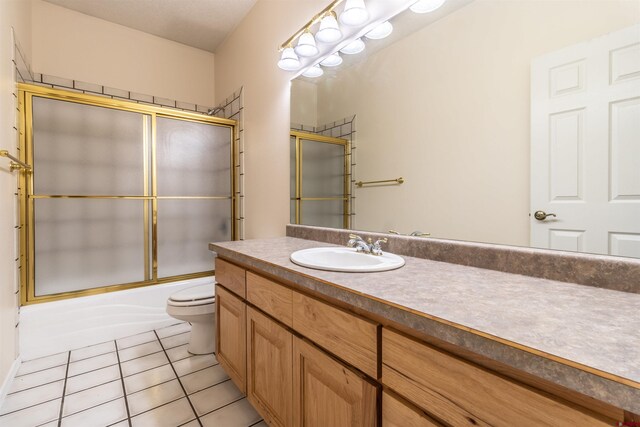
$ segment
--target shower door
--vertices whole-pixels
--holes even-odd
[[[233,189],[235,180],[232,173],[234,121],[34,86],[21,85],[22,123],[21,157],[32,166],[32,172],[21,177],[21,195],[23,210],[22,249],[25,253],[21,281],[22,303],[26,304],[122,289],[214,274],[209,242],[233,239]]]
[[[291,223],[338,228],[349,228],[350,173],[349,148],[349,141],[341,138],[335,138],[299,131],[291,131],[290,138],[291,167],[290,184],[290,201]]]

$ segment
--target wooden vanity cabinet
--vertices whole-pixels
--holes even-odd
[[[216,356],[220,364],[238,388],[244,393],[246,392],[246,305],[242,300],[218,284],[216,288]]]
[[[293,404],[295,425],[309,427],[374,427],[377,423],[376,401],[377,397],[377,387],[365,378],[319,349],[300,338],[294,338],[293,347],[293,358],[294,400]]]
[[[293,359],[293,334],[254,308],[248,306],[247,311],[247,396],[249,400],[258,410],[270,426],[289,427],[293,425]]]
[[[424,412],[398,397],[392,394],[388,391],[384,391],[382,397],[382,427],[443,427],[443,425],[434,420]]]

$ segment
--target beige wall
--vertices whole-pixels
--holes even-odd
[[[216,53],[216,89],[217,103],[239,88],[244,86],[245,178],[245,238],[280,236],[285,234],[285,226],[289,221],[289,128],[290,124],[289,103],[290,74],[279,69],[276,64],[279,58],[277,47],[327,4],[328,0],[258,0],[255,6]]]
[[[376,230],[425,231],[439,237],[520,245],[529,244],[529,78],[531,58],[633,24],[640,16],[640,1],[547,1],[531,0],[511,1],[477,0],[469,5],[373,55],[364,63],[340,73],[338,78],[323,81],[318,92],[318,123],[325,123],[357,113],[357,180],[389,179],[403,176],[407,182],[402,186],[356,189],[357,205],[355,225],[358,229]]]
[[[318,92],[316,84],[301,79],[297,79],[291,83],[291,94],[290,99],[295,101],[295,108],[291,108],[291,123],[296,124],[301,124],[314,127],[320,125],[317,121],[318,107],[317,92]]]
[[[1,386],[18,354],[17,342],[16,313],[18,305],[15,292],[17,288],[17,271],[15,239],[16,229],[15,193],[17,189],[17,172],[10,172],[8,159],[0,157],[0,386]],[[15,30],[16,38],[20,43],[27,57],[31,56],[31,23],[29,0],[1,0],[0,5],[0,149],[6,149],[16,156],[17,135],[14,129],[16,114],[14,99],[15,87],[13,57],[13,46],[11,38],[11,27]]]
[[[214,105],[214,57],[212,53],[184,45],[86,15],[39,0],[33,0],[33,68],[36,72],[61,77],[192,103],[208,106]]]

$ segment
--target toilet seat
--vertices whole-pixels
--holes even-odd
[[[177,307],[200,306],[215,303],[215,290],[213,284],[204,284],[195,286],[182,290],[171,295],[167,302],[168,305]]]

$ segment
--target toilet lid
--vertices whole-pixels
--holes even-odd
[[[213,283],[205,284],[194,286],[177,292],[171,295],[170,299],[174,301],[181,302],[196,301],[206,299],[212,299],[215,295],[215,289]]]

